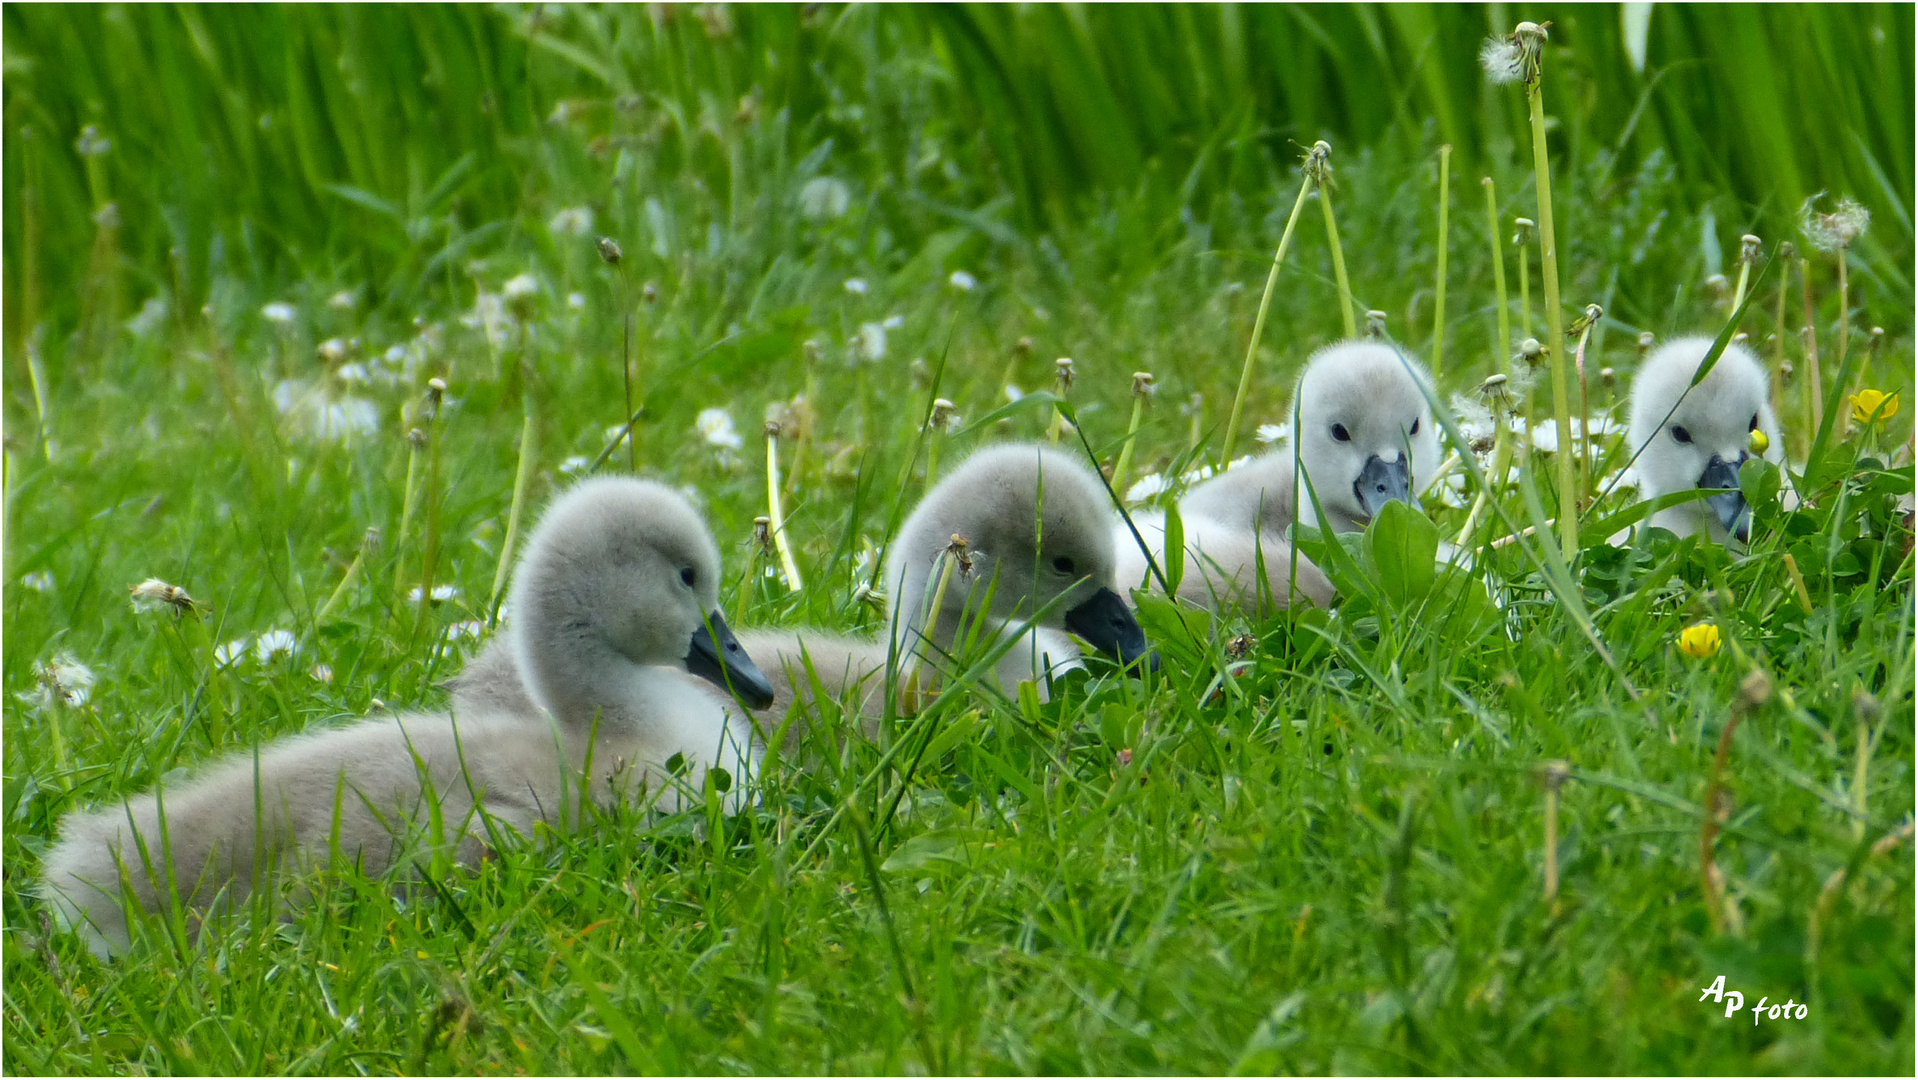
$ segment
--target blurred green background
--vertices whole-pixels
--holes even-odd
[[[1545,87],[1555,152],[1581,173],[1594,199],[1563,199],[1562,232],[1601,231],[1619,196],[1647,168],[1672,174],[1658,196],[1678,216],[1708,211],[1727,253],[1748,227],[1771,239],[1792,236],[1802,200],[1819,191],[1855,196],[1874,212],[1874,229],[1854,252],[1869,288],[1910,296],[1914,26],[1911,5],[1492,6],[666,6],[630,7],[9,5],[5,10],[5,313],[10,354],[42,323],[55,365],[66,334],[101,307],[114,316],[156,291],[198,308],[229,278],[280,283],[318,277],[368,283],[375,305],[415,301],[465,260],[526,235],[543,242],[541,207],[582,200],[597,212],[596,227],[665,265],[689,245],[745,260],[774,258],[807,180],[827,175],[845,182],[881,247],[910,254],[939,226],[967,221],[1007,244],[1118,223],[1139,233],[1116,258],[1151,260],[1170,236],[1197,224],[1222,245],[1240,240],[1289,194],[1299,146],[1327,137],[1344,163],[1376,150],[1408,157],[1453,144],[1455,219],[1475,220],[1478,174],[1497,175],[1507,193],[1530,181],[1521,93],[1485,84],[1474,58],[1481,41],[1524,17],[1552,21]],[[1907,312],[1872,313],[1895,331],[1910,324]]]

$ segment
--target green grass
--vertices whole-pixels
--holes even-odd
[[[1902,392],[1890,431],[1830,435],[1808,469],[1813,508],[1789,513],[1763,500],[1750,554],[1661,539],[1619,550],[1594,541],[1563,571],[1512,546],[1466,571],[1420,572],[1418,523],[1394,515],[1352,549],[1321,550],[1347,596],[1337,612],[1215,623],[1146,603],[1140,617],[1169,663],[1153,683],[1094,678],[1038,708],[982,692],[944,697],[918,766],[863,743],[770,771],[758,807],[734,818],[648,822],[622,811],[418,889],[344,873],[285,921],[236,919],[182,953],[160,939],[107,966],[44,927],[28,888],[60,817],[266,740],[391,705],[433,707],[465,649],[452,628],[483,615],[511,500],[521,411],[509,374],[525,353],[538,428],[535,504],[566,483],[569,458],[595,459],[621,414],[619,279],[592,251],[597,232],[620,240],[635,299],[642,471],[699,489],[734,583],[723,599],[740,623],[874,627],[859,557],[924,487],[917,421],[935,394],[973,423],[1076,358],[1075,412],[1097,455],[1117,458],[1135,369],[1158,376],[1132,471],[1165,471],[1190,450],[1192,394],[1215,452],[1271,255],[1298,182],[1290,140],[1329,134],[1351,287],[1415,356],[1430,352],[1437,144],[1454,144],[1446,393],[1493,372],[1497,313],[1476,177],[1497,178],[1503,224],[1535,214],[1518,97],[1481,86],[1473,52],[1489,21],[1478,9],[729,10],[731,29],[675,13],[453,9],[6,9],[6,418],[4,1050],[12,1072],[1911,1072],[1912,848],[1870,849],[1913,814],[1911,529],[1892,504],[1913,486],[1909,452],[1894,456],[1912,412],[1910,12],[1657,8],[1647,78],[1623,65],[1615,14],[1565,11],[1547,64],[1564,303],[1607,310],[1593,337],[1594,410],[1623,399],[1639,333],[1717,332],[1729,314],[1704,281],[1731,266],[1741,231],[1787,239],[1800,197],[1823,186],[1864,200],[1876,218],[1851,267],[1854,329],[1885,326],[1887,345],[1850,383]],[[1341,327],[1327,246],[1311,226],[1294,236],[1261,344],[1247,426],[1283,420],[1297,366]],[[808,591],[791,597],[750,570],[752,517],[766,512],[760,417],[807,387],[806,342],[817,341],[817,428],[785,504]],[[1703,801],[1737,686],[1755,665],[1777,688],[1731,738],[1717,851],[1738,924],[1715,931],[1699,881]],[[380,431],[350,444],[298,436],[271,397],[291,377],[371,401]],[[409,428],[431,375],[449,381],[437,483],[401,539]],[[34,707],[35,665],[69,651],[99,675],[86,706]],[[347,388],[317,347],[338,337],[366,364],[396,345],[418,357],[394,384]],[[1805,1021],[1729,1019],[1698,994],[1718,975],[1747,996],[1810,1002]],[[203,624],[129,611],[125,586],[157,575],[212,606]],[[460,319],[522,271],[542,288],[498,341]],[[211,646],[276,628],[298,637],[293,659],[210,671]],[[1557,904],[1543,899],[1544,765],[1570,764],[1560,795]],[[1776,61],[1829,91],[1813,114],[1749,86]],[[1836,412],[1835,292],[1830,261],[1814,263],[1820,342]],[[727,406],[747,443],[730,468],[693,431],[698,412]],[[1043,436],[1046,415],[1027,408],[941,449],[942,464],[985,439]],[[314,624],[371,525],[386,537],[326,623]],[[415,615],[428,527],[452,598]],[[1710,617],[1729,641],[1710,661],[1682,656],[1677,631]],[[808,218],[800,193],[826,176],[847,185],[844,216]],[[1743,324],[1769,360],[1776,265]],[[1859,777],[1859,688],[1883,707]],[[548,228],[557,211],[586,205],[597,225],[581,237]],[[85,122],[115,141],[100,159],[72,152]],[[859,342],[895,315],[883,360],[858,360]],[[1465,511],[1427,501],[1439,536],[1455,535]],[[152,297],[167,306],[140,334],[125,323]],[[1814,607],[1802,612],[1782,556],[1792,554]],[[91,220],[105,198],[121,203],[117,228]],[[1784,330],[1799,371],[1797,292]],[[1516,525],[1535,519],[1514,493],[1500,503]],[[1816,434],[1790,418],[1795,462]]]

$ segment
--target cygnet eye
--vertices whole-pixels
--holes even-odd
[[[696,573],[693,567],[686,567],[681,570],[679,575],[681,580],[686,586],[691,587],[695,585],[696,579]]]
[[[1349,442],[1351,438],[1350,433],[1344,425],[1336,422],[1331,429],[1331,433],[1334,439],[1341,442]]]
[[[1410,428],[1410,434],[1417,435],[1419,431],[1420,423],[1420,418],[1415,418]]]
[[[1671,429],[1672,436],[1678,443],[1689,444],[1693,441],[1691,434],[1684,426],[1674,425]]]
[[[1075,569],[1075,564],[1071,558],[1062,556],[1054,559],[1052,564],[1055,570],[1062,574],[1070,575],[1074,573]]]

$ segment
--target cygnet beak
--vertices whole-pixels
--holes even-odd
[[[706,614],[709,621],[694,632],[685,661],[687,671],[727,690],[753,709],[764,709],[774,703],[774,690],[764,675],[739,644],[719,610]]]
[[[1411,495],[1409,460],[1403,452],[1390,464],[1375,454],[1368,458],[1354,486],[1354,493],[1369,518],[1375,518],[1387,503],[1394,500],[1401,501],[1417,509],[1418,505]]]
[[[1708,496],[1706,500],[1718,517],[1726,532],[1741,542],[1750,541],[1750,511],[1739,487],[1739,468],[1750,455],[1742,452],[1736,462],[1728,461],[1720,455],[1713,455],[1696,485],[1700,489],[1719,490],[1723,493]]]
[[[1146,638],[1125,601],[1111,589],[1101,587],[1087,600],[1066,613],[1064,621],[1067,628],[1101,651],[1117,657],[1124,668],[1131,669],[1144,657],[1146,667],[1155,671],[1159,668],[1158,654],[1148,650]]]

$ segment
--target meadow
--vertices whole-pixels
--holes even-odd
[[[692,7],[5,8],[4,984],[0,1045],[11,1073],[1910,1073],[1914,1067],[1912,573],[1913,266],[1912,9],[1877,6],[1605,7]],[[1455,449],[1487,375],[1526,372],[1515,343],[1550,339],[1536,235],[1515,246],[1516,218],[1540,218],[1524,92],[1487,82],[1477,53],[1523,17],[1551,21],[1543,78],[1563,322],[1600,307],[1582,342],[1590,413],[1613,421],[1579,464],[1589,494],[1631,458],[1620,424],[1641,338],[1739,330],[1773,370],[1799,506],[1780,498],[1777,471],[1753,473],[1754,540],[1739,552],[1662,533],[1609,545],[1634,499],[1622,483],[1583,506],[1569,553],[1555,541],[1559,456],[1543,452],[1468,525],[1485,459],[1349,543],[1308,540],[1342,588],[1337,608],[1218,618],[1142,596],[1138,616],[1166,663],[1154,677],[1073,676],[1045,703],[977,687],[839,746],[834,712],[768,769],[752,809],[650,818],[619,806],[467,869],[427,852],[412,884],[340,870],[285,918],[231,918],[195,941],[162,920],[128,957],[104,964],[52,928],[31,887],[62,814],[190,776],[195,765],[307,728],[445,700],[437,685],[494,632],[517,485],[528,516],[580,474],[634,470],[693,490],[723,550],[733,625],[881,626],[870,592],[890,533],[931,479],[975,445],[1054,433],[1054,393],[1076,422],[1059,437],[1110,467],[1124,507],[1159,508],[1221,457],[1235,392],[1308,147],[1327,140],[1342,271],[1312,195],[1271,290],[1234,458],[1288,422],[1292,380],[1311,351],[1368,324],[1438,371]],[[754,531],[766,508],[770,422],[797,586]],[[1870,228],[1834,253],[1813,246],[1801,209],[1869,208]],[[1747,1000],[1805,1004],[1804,1018],[1732,1016],[1700,993],[1718,977]],[[198,611],[139,610],[128,588],[153,577],[185,589]],[[1902,412],[1852,417],[1863,390],[1898,395]],[[1438,538],[1476,550],[1470,565],[1431,565]],[[1721,646],[1680,647],[1705,622]]]

